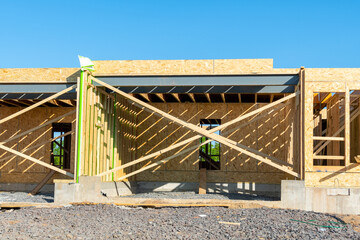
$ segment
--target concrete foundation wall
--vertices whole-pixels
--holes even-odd
[[[96,176],[89,177],[87,176],[80,176],[79,183],[75,183],[71,181],[67,180],[55,180],[55,185],[54,202],[58,204],[62,204],[78,202],[94,202],[103,203],[107,202],[107,198],[101,194],[101,178]]]
[[[207,183],[207,192],[212,193],[232,193],[255,194],[264,195],[269,196],[280,197],[280,184],[269,184],[247,183]],[[199,183],[193,182],[178,183],[160,182],[137,182],[137,192],[160,192],[193,191],[197,192],[199,189]]]
[[[5,191],[10,192],[14,191],[15,192],[30,192],[39,184],[21,183],[0,183],[0,191]],[[40,192],[47,193],[55,192],[54,191],[54,184],[46,184],[41,190]]]
[[[325,213],[344,214],[360,214],[360,188],[329,188],[309,187],[305,187],[304,181],[287,180],[283,180],[281,186],[281,197],[282,207],[286,208],[303,210],[319,212]]]
[[[55,202],[58,203],[81,202],[85,201],[102,202],[107,201],[106,197],[113,197],[131,195],[131,194],[149,192],[179,192],[192,191],[197,192],[199,188],[198,183],[179,183],[157,182],[100,182],[99,177],[81,177],[79,183],[75,183],[67,180],[55,180]],[[274,184],[253,184],[245,183],[241,184],[215,183],[207,183],[207,192],[212,193],[235,193],[256,194],[266,196],[280,197],[280,185]]]

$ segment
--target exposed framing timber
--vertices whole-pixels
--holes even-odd
[[[338,141],[345,141],[345,138],[343,137],[335,137],[319,136],[313,136],[313,138],[312,136],[313,140],[318,140],[322,141],[323,140]]]
[[[45,185],[51,178],[55,173],[55,171],[54,170],[50,170],[50,171],[40,183],[29,193],[32,195],[36,195]]]
[[[129,99],[135,103],[137,103],[171,121],[196,132],[202,135],[219,142],[229,147],[247,155],[253,158],[263,162],[275,168],[279,169],[296,177],[299,177],[299,174],[295,172],[268,159],[252,152],[248,151],[248,149],[238,146],[236,142],[214,133],[203,129],[193,124],[186,122],[156,108],[151,105],[141,101],[134,97],[98,79],[91,77],[93,81],[97,82],[99,84],[108,88],[124,97]],[[300,93],[297,92],[290,95],[279,100],[281,102],[285,101],[294,97]],[[225,127],[230,125],[239,121],[243,116],[228,122],[221,126]],[[278,101],[273,103],[266,105],[266,109],[278,104]],[[262,111],[260,107],[259,109],[253,111],[252,115],[258,112]]]
[[[328,145],[331,141],[332,140],[327,140],[323,145],[323,142],[320,142],[318,145],[314,147],[314,149],[318,149],[314,152],[314,155],[316,155]],[[356,111],[356,112],[352,114],[350,121],[351,122],[357,118],[360,114],[360,109],[359,109],[357,110]],[[332,136],[336,137],[338,135],[344,130],[345,126],[343,124],[343,126],[339,128],[337,132],[336,131],[334,135]]]
[[[149,159],[160,155],[189,143],[200,138],[202,136],[198,135],[178,143],[166,148],[145,156],[128,163],[124,164],[113,169],[99,174],[99,176],[103,176],[109,173],[118,171],[119,170],[129,167],[142,162]],[[286,106],[290,104],[289,102],[282,106],[277,106],[268,113],[264,113],[264,112],[250,120],[228,131],[223,132],[224,136],[236,130],[244,127],[261,118],[265,115],[270,114],[270,113]],[[189,150],[186,149],[180,152],[175,156],[171,156],[166,159],[159,161],[160,165],[162,163],[168,162],[166,161],[175,158],[173,157],[179,156],[188,152],[199,148],[199,147],[212,141],[213,140],[208,140],[203,143],[197,145]],[[262,153],[260,153],[265,157],[272,157]],[[222,125],[220,125],[220,126],[216,128],[217,130],[216,131],[220,130]],[[290,164],[283,162],[282,162],[284,165],[291,166]],[[154,167],[159,165],[151,165],[154,166]],[[149,169],[148,167],[144,170]]]
[[[180,103],[181,103],[181,101],[179,97],[179,94],[175,93],[171,93],[172,96]]]
[[[166,101],[162,93],[156,93],[158,94],[154,94],[159,98],[165,103]]]
[[[299,166],[300,179],[303,180],[305,177],[305,131],[304,126],[305,118],[304,114],[305,110],[305,68],[301,66],[299,73],[299,79],[298,86],[300,87],[300,91],[301,93],[299,99],[300,97],[300,105],[299,124],[300,147]]]
[[[270,99],[270,103],[272,103],[274,98],[274,94],[271,94]]]
[[[188,93],[188,95],[191,99],[193,102],[194,103],[196,103],[196,101],[193,93]]]
[[[313,155],[313,159],[322,159],[337,160],[344,160],[345,158],[345,156],[334,156],[318,155]]]
[[[210,96],[210,94],[208,93],[204,93],[204,94],[206,98],[209,103],[212,103]]]
[[[142,93],[138,94],[149,102],[151,102],[150,98],[149,98],[148,94],[144,93]]]
[[[160,155],[189,143],[198,139],[202,136],[198,135],[188,139],[161,150],[158,151],[145,156],[128,163],[124,164],[113,169],[100,174],[98,175],[101,176],[105,175],[108,173],[115,172],[122,169],[129,167],[147,160]],[[268,113],[265,114],[264,112],[250,120],[238,126],[237,127],[223,133],[225,135],[226,135],[236,130],[244,127],[261,118],[265,115],[277,110],[291,103],[287,102],[284,106],[277,106]],[[204,144],[206,144],[210,142],[212,140],[208,140],[202,144],[197,145],[196,147],[198,148]],[[215,131],[222,130],[221,125],[218,127],[213,129],[218,129]],[[182,153],[185,153],[189,151],[187,151],[182,151]]]
[[[40,147],[46,144],[54,141],[58,139],[69,135],[75,132],[73,131],[71,131],[66,133],[51,139],[45,141],[30,147],[23,149],[22,149],[21,153],[25,153],[26,151]],[[12,158],[14,156],[12,155],[10,156],[8,156],[4,158],[0,159],[0,162],[5,161]]]
[[[350,114],[350,91],[348,87],[349,86],[346,86],[345,91],[345,131],[345,166],[351,165],[350,164],[350,121],[351,123]]]
[[[15,104],[11,102],[0,99],[0,104],[10,107],[21,107],[17,104]]]
[[[224,93],[220,93],[221,98],[224,104],[225,102],[226,104],[225,95]]]
[[[51,165],[40,160],[39,160],[27,155],[15,150],[5,146],[1,144],[0,143],[0,148],[4,150],[19,156],[26,159],[43,166],[60,173],[70,177],[72,178],[75,176],[71,173],[66,171]]]

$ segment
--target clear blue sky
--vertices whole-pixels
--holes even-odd
[[[220,59],[243,58],[274,58],[274,67],[286,68],[303,66],[308,67],[360,67],[360,1],[354,0],[304,0],[300,1],[252,0],[245,1],[239,0],[176,0],[124,0],[112,1],[108,0],[86,1],[75,0],[47,1],[34,0],[30,1],[2,0],[0,6],[0,68],[27,67],[79,67],[77,55],[84,55],[94,60],[179,59]]]

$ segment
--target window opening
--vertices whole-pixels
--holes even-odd
[[[71,143],[71,135],[67,135],[57,139],[51,143],[51,164],[62,169],[70,169],[70,165]],[[71,131],[71,123],[54,123],[52,126],[52,138],[55,138],[60,136],[70,131]]]
[[[204,168],[208,170],[220,170],[220,143],[216,141],[211,141],[206,144],[200,146],[199,153],[199,169]],[[201,119],[200,122],[200,127],[204,129],[209,130],[217,127],[221,125],[221,120],[219,119]],[[200,143],[203,143],[210,139],[204,136],[200,138]],[[220,131],[217,131],[213,133],[220,135]]]

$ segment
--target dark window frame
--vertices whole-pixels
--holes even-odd
[[[199,148],[199,169],[204,168],[208,170],[220,170],[221,166],[220,161],[221,163],[221,144],[216,141],[212,141],[204,145]],[[206,130],[208,130],[212,129],[221,125],[221,119],[200,119],[200,127],[205,128],[206,126]],[[200,143],[202,143],[210,139],[204,136],[200,138]],[[220,135],[220,131],[218,131],[214,133]],[[216,152],[218,153],[214,153],[214,150]],[[215,148],[212,147],[215,146]]]
[[[57,139],[51,143],[51,164],[62,169],[70,169],[71,153],[71,135],[68,135]],[[72,123],[53,123],[52,126],[52,138],[54,138],[64,134],[71,131],[72,127]],[[54,151],[58,152],[56,153],[58,154],[54,154]]]

